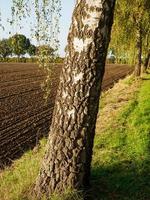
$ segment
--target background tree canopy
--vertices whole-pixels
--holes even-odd
[[[35,56],[37,47],[35,45],[31,44],[30,39],[26,38],[26,36],[21,34],[16,34],[12,36],[7,39],[4,39],[0,40],[0,57],[2,57],[4,59],[10,57],[8,56],[14,57],[12,56],[17,55],[19,57],[25,55],[26,53],[30,55],[31,56]]]
[[[143,54],[143,58],[146,57],[147,52],[149,48],[150,36],[150,5],[150,1],[148,0],[134,0],[136,1],[124,0],[120,1],[118,0],[116,3],[115,17],[114,22],[112,33],[112,39],[110,45],[110,49],[113,49],[116,56],[116,62],[119,63],[119,62],[124,63],[135,64],[136,62],[137,36],[137,32],[140,28],[141,32],[142,42]]]
[[[0,41],[0,57],[4,58],[4,59],[8,56],[12,54],[12,49],[9,43],[8,39],[4,39]]]
[[[12,53],[18,56],[19,58],[22,54],[23,56],[26,52],[27,54],[27,51],[30,46],[30,40],[23,35],[19,34],[16,34],[9,39],[10,43],[10,45],[12,48]]]

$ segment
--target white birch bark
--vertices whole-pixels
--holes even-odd
[[[52,123],[47,146],[47,149],[39,175],[37,179],[35,190],[39,198],[44,192],[48,196],[54,192],[62,192],[67,188],[79,189],[84,188],[89,185],[93,143],[95,132],[95,127],[99,104],[99,100],[102,80],[104,72],[105,62],[108,46],[110,39],[111,25],[112,27],[115,0],[77,0],[73,14],[72,21],[68,37],[68,43],[66,57],[60,80],[60,83],[56,100]]]

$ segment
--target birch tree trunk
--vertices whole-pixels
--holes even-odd
[[[141,73],[142,59],[142,29],[140,25],[137,29],[137,37],[136,35],[137,39],[136,37],[137,41],[137,64],[135,66],[135,73],[134,71],[135,75],[135,76],[139,77]]]
[[[147,69],[149,64],[150,58],[150,50],[149,48],[147,55],[147,57],[145,59],[143,68],[143,72],[146,72]]]
[[[99,100],[101,88],[108,45],[110,40],[110,35],[113,19],[115,0],[77,0],[73,14],[72,21],[68,37],[68,43],[66,57],[60,80],[54,111],[50,134],[49,135],[46,153],[43,162],[39,175],[36,182],[35,191],[39,199],[44,192],[48,196],[54,192],[63,192],[66,188],[78,189],[83,188],[89,185],[90,170],[91,164],[93,143],[95,132],[95,127],[99,104]]]

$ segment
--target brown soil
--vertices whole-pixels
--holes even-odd
[[[43,99],[44,94],[40,86],[45,77],[45,73],[34,64],[20,64],[12,63],[14,64],[1,63],[0,66],[0,168],[7,164],[12,162],[13,159],[18,157],[23,154],[26,149],[33,148],[41,137],[47,135],[49,130],[54,104],[61,68],[62,65],[56,65],[56,66],[53,72],[51,92],[47,105]],[[118,79],[122,78],[133,71],[133,68],[127,65],[107,65],[104,79],[102,89],[105,90],[111,87]]]

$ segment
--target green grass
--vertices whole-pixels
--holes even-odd
[[[114,118],[102,133],[101,130],[97,130],[97,135],[95,141],[94,155],[92,173],[92,178],[93,186],[91,194],[91,199],[98,199],[105,200],[113,199],[122,200],[150,200],[150,75],[142,84],[139,91],[131,101],[127,103],[127,104],[115,119]]]
[[[37,176],[39,169],[41,160],[44,154],[44,147],[46,143],[46,140],[44,139],[42,140],[41,141],[41,149],[35,153],[32,151],[31,150],[24,154],[21,159],[17,160],[11,167],[1,172],[0,173],[0,200],[23,200],[24,193],[28,193],[32,187],[32,185],[34,182]]]
[[[86,196],[88,200],[149,200],[150,198],[150,139],[150,75],[146,75],[145,80],[134,81],[131,77],[123,81],[111,90],[103,95],[102,100],[100,121],[98,118],[97,126],[92,166],[91,187],[90,191],[88,191]],[[44,147],[46,143],[45,139],[41,141],[41,147],[36,153],[32,151],[27,152],[22,158],[18,160],[9,168],[0,173],[0,200],[37,200],[29,193],[31,191],[40,167],[40,163],[44,153]],[[50,200],[83,200],[82,196],[78,193],[69,191],[61,196],[55,195]],[[109,112],[109,123],[104,122],[102,127],[100,126],[104,115],[106,115],[106,119]],[[110,110],[107,110],[107,105]]]

